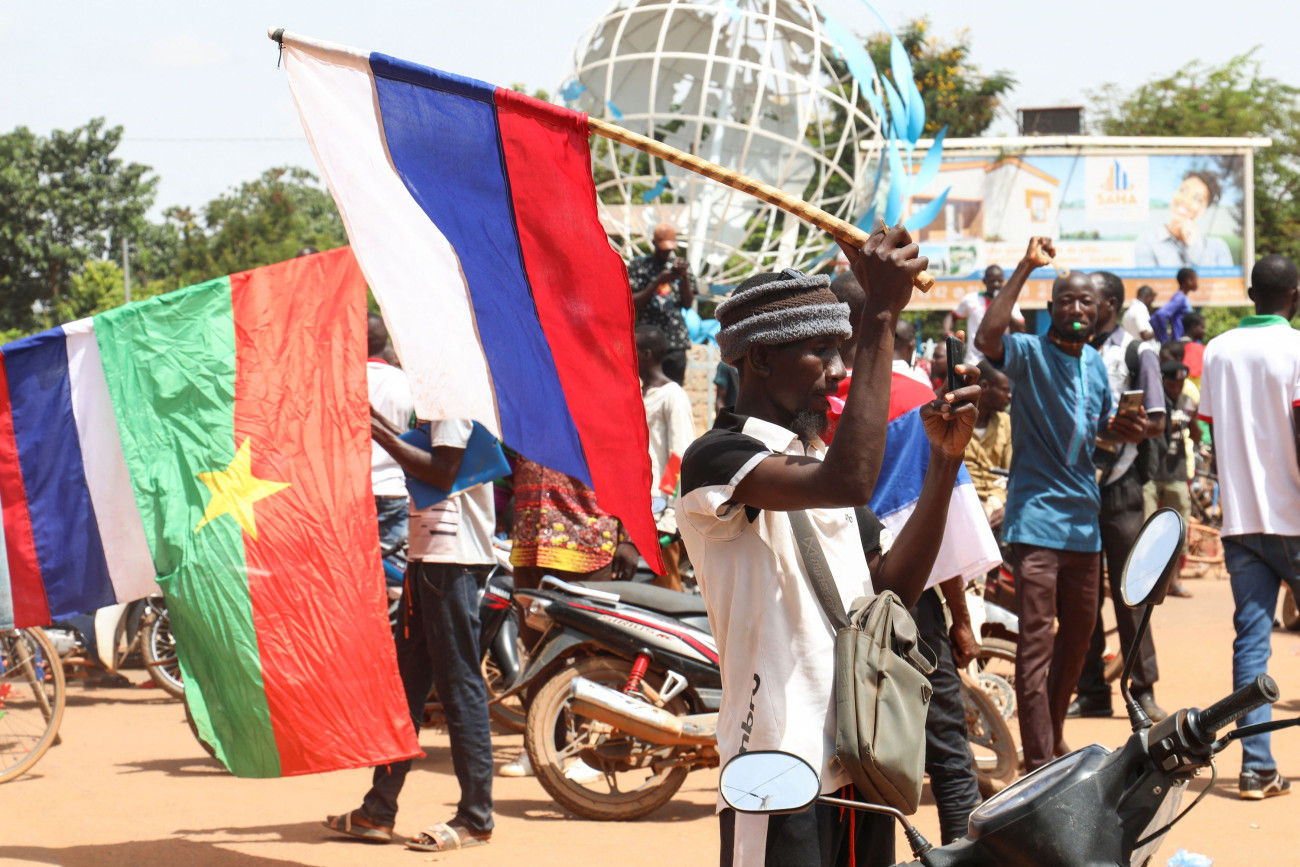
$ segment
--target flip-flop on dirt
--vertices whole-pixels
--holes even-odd
[[[490,841],[490,835],[486,837],[472,836],[462,839],[456,828],[445,822],[431,825],[415,837],[408,840],[406,845],[409,849],[425,852],[444,852],[484,845]]]
[[[375,825],[366,820],[358,809],[345,814],[330,816],[323,822],[324,826],[336,832],[369,842],[390,844],[396,839],[392,828]]]

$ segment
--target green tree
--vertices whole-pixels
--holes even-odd
[[[116,262],[109,260],[89,260],[69,281],[68,291],[55,302],[52,311],[52,321],[62,323],[94,315],[125,303],[123,272]]]
[[[345,231],[333,199],[310,171],[295,167],[279,167],[264,172],[259,178],[212,200],[203,208],[201,219],[189,209],[174,207],[165,212],[166,226],[153,240],[152,256],[170,251],[177,256],[169,289],[289,259],[306,246],[322,250],[347,244]]]
[[[55,131],[45,138],[22,126],[0,136],[0,270],[0,331],[23,333],[53,324],[51,314],[62,303],[86,260],[100,260],[116,255],[123,237],[129,238],[143,229],[145,213],[153,203],[157,180],[148,167],[113,156],[122,136],[122,127],[107,127],[101,117],[71,131]]]
[[[1256,251],[1259,255],[1278,253],[1300,260],[1300,143],[1300,88],[1263,75],[1254,50],[1217,66],[1195,60],[1169,76],[1150,81],[1129,92],[1111,83],[1092,93],[1094,126],[1105,135],[1188,136],[1266,136],[1272,139],[1272,147],[1256,150],[1254,160],[1254,207]]]
[[[909,21],[897,34],[912,63],[914,78],[926,108],[925,134],[933,135],[946,125],[949,137],[973,137],[982,135],[992,123],[1003,96],[1015,86],[1017,79],[1009,72],[1001,69],[985,76],[970,59],[972,40],[968,29],[960,30],[952,43],[930,35],[930,22],[926,16]],[[891,37],[883,33],[871,36],[865,44],[879,74],[894,83],[891,65]]]

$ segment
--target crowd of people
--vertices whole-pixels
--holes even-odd
[[[1300,341],[1288,323],[1300,304],[1296,266],[1280,255],[1261,258],[1250,275],[1256,314],[1205,346],[1205,320],[1191,309],[1196,271],[1181,269],[1174,299],[1156,309],[1154,290],[1143,285],[1126,309],[1126,286],[1113,272],[1068,272],[1053,282],[1047,329],[1031,335],[1017,301],[1031,273],[1054,262],[1053,242],[1035,237],[1009,277],[995,264],[983,274],[984,292],[965,296],[942,325],[950,333],[965,324],[966,356],[950,389],[943,343],[920,359],[918,326],[901,315],[925,260],[905,230],[880,228],[862,250],[844,248],[849,267],[833,279],[792,270],[751,276],[718,305],[717,422],[698,439],[690,399],[682,386],[697,282],[667,225],[654,229],[651,254],[628,263],[651,470],[650,492],[667,572],[655,584],[689,593],[682,566],[689,560],[719,648],[724,694],[717,728],[722,762],[747,749],[780,749],[804,757],[820,774],[824,791],[854,788],[835,759],[832,637],[798,551],[812,533],[845,602],[891,588],[910,606],[922,638],[941,651],[929,714],[926,763],[946,842],[961,836],[978,799],[957,672],[977,654],[961,577],[927,585],[959,470],[964,466],[1010,567],[1019,629],[1014,683],[1025,769],[1032,772],[1063,753],[1066,717],[1114,715],[1104,664],[1103,600],[1120,598],[1121,572],[1145,519],[1163,506],[1189,517],[1197,456],[1213,442],[1222,487],[1224,548],[1235,601],[1234,687],[1265,671],[1279,585],[1300,573]],[[417,421],[380,317],[371,316],[369,335],[374,484],[383,554],[405,581],[389,590],[403,601],[395,640],[410,711],[418,726],[431,685],[442,699],[461,796],[454,818],[427,828],[407,844],[429,852],[483,844],[491,837],[493,768],[486,692],[479,666],[476,589],[495,559],[493,536],[509,535],[515,587],[536,587],[547,573],[569,580],[633,579],[639,560],[618,519],[601,511],[595,493],[582,482],[511,454],[512,476],[455,495],[427,509],[407,508],[405,476],[451,490],[473,427],[469,421],[429,422],[427,450],[401,438]],[[782,851],[788,864],[893,864],[893,828],[878,818],[815,806],[799,814],[768,816],[721,810],[722,864],[749,863]],[[880,473],[891,389],[897,375],[935,390],[921,410],[929,452],[923,490],[909,521],[893,535],[865,508]],[[361,807],[326,820],[333,830],[370,840],[389,841],[409,761],[378,767]],[[1261,736],[1247,738],[1239,788],[1244,799],[1289,792]],[[1148,631],[1133,659],[1133,694],[1142,714],[1159,721],[1157,648]],[[1143,611],[1114,605],[1122,648],[1131,649]],[[531,774],[525,754],[498,772]],[[806,514],[811,530],[796,530],[796,513]]]

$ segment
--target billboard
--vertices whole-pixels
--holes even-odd
[[[1063,148],[1022,149],[1013,155],[984,148],[977,152],[946,147],[938,176],[922,194],[913,195],[909,208],[914,212],[948,189],[947,199],[938,218],[915,234],[938,282],[929,294],[915,297],[914,307],[950,307],[969,292],[982,290],[983,268],[997,263],[1009,274],[1023,256],[1029,237],[1042,234],[1056,240],[1058,265],[1073,270],[1110,270],[1123,278],[1131,296],[1140,285],[1151,285],[1162,302],[1176,290],[1175,275],[1182,266],[1197,269],[1200,286],[1195,305],[1246,304],[1243,258],[1249,251],[1247,155],[1244,148],[1206,152]],[[1033,274],[1021,297],[1022,307],[1041,308],[1049,298],[1054,271],[1043,268]]]

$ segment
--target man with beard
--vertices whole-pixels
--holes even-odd
[[[677,519],[707,605],[720,656],[724,693],[717,727],[721,761],[752,750],[784,750],[800,756],[819,772],[823,793],[844,789],[850,780],[835,760],[834,650],[832,629],[802,567],[791,512],[804,512],[846,610],[855,598],[890,588],[909,606],[918,600],[937,555],[963,450],[974,424],[977,372],[961,368],[969,383],[920,410],[932,453],[916,511],[893,545],[877,519],[866,508],[881,466],[889,408],[894,336],[899,314],[911,296],[913,277],[928,264],[903,227],[875,232],[862,249],[844,249],[865,298],[852,368],[856,371],[832,446],[819,438],[846,367],[839,348],[851,332],[849,307],[831,293],[828,278],[789,271],[751,276],[717,309],[721,358],[739,369],[739,394],[734,410],[722,413],[713,428],[686,450]],[[789,815],[740,814],[722,809],[722,865],[893,865],[894,829],[889,819],[820,806]]]
[[[1139,442],[1145,434],[1145,419],[1113,414],[1112,399],[1106,368],[1097,350],[1088,344],[1098,316],[1097,290],[1088,275],[1075,272],[1057,278],[1052,289],[1050,329],[1046,335],[1005,334],[1017,298],[1032,270],[1051,264],[1056,251],[1050,239],[1035,236],[1004,290],[991,303],[975,340],[985,357],[1011,380],[1016,398],[1012,405],[1012,460],[1002,537],[1012,545],[1020,626],[1015,682],[1026,771],[1034,770],[1052,760],[1061,742],[1065,716],[1082,666],[1098,608],[1101,539],[1099,521],[1100,495],[1092,452],[1098,436],[1108,441]],[[1059,611],[1059,629],[1052,635]]]

